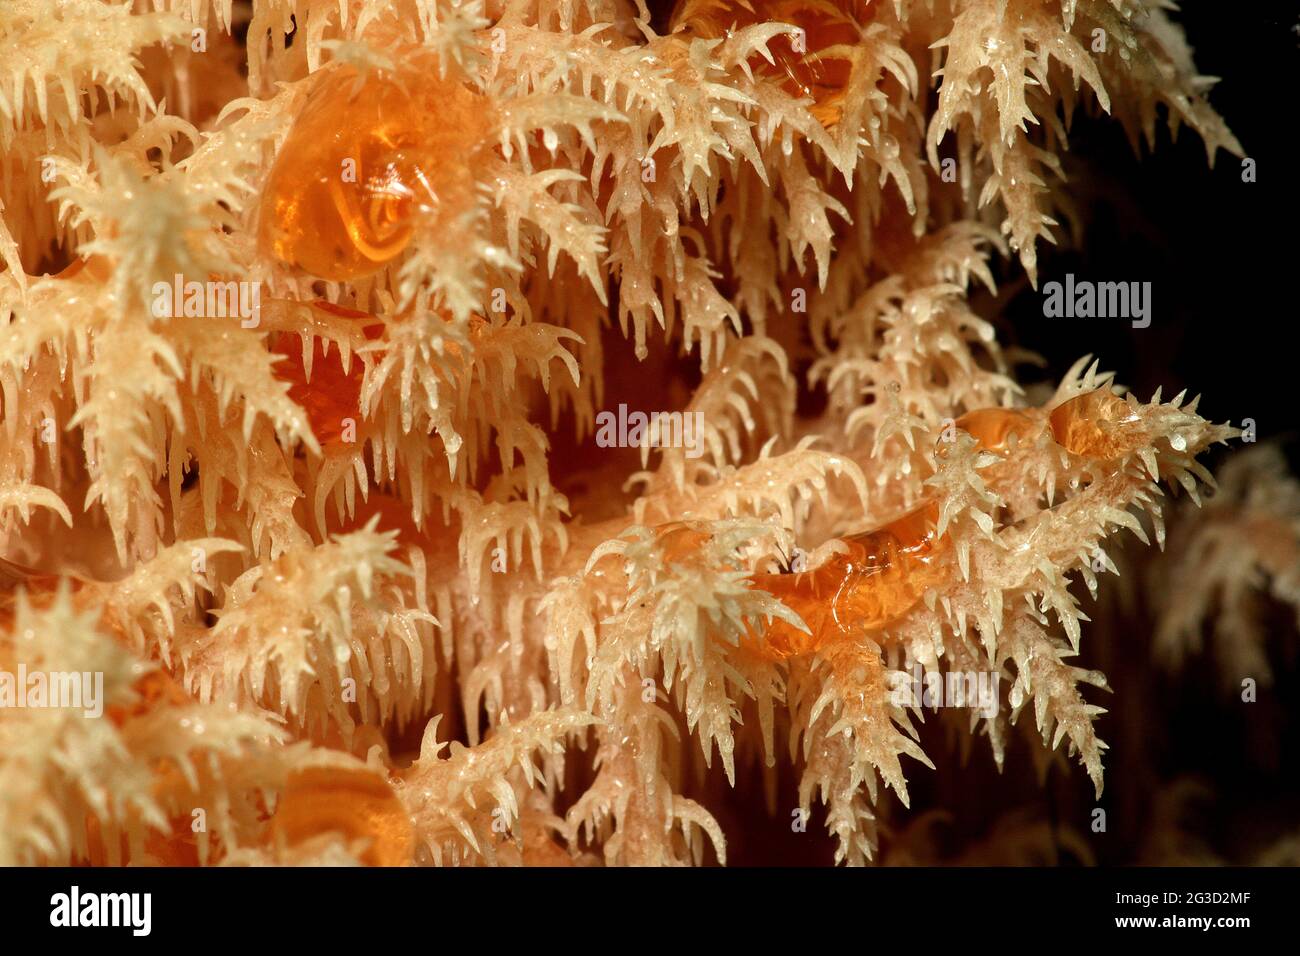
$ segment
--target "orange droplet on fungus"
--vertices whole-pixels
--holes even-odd
[[[1129,443],[1126,437],[1132,426],[1141,420],[1125,400],[1104,387],[1080,395],[1057,406],[1050,414],[1049,423],[1055,441],[1074,454],[1102,460],[1112,458],[1121,453]]]
[[[848,548],[814,570],[791,574],[760,574],[750,577],[755,587],[767,591],[800,615],[810,632],[804,632],[786,621],[774,620],[762,636],[760,653],[778,660],[813,652],[837,639],[862,635],[867,631],[885,626],[912,608],[928,588],[938,581],[934,560],[946,549],[947,539],[936,537],[937,506],[931,501],[874,530],[842,539]]]
[[[1041,425],[1023,411],[1006,408],[985,408],[966,413],[955,420],[955,426],[975,438],[983,450],[1000,453],[1007,449],[1012,435],[1022,442],[1037,430],[1041,430]]]
[[[443,222],[466,208],[474,199],[473,163],[488,130],[484,99],[456,82],[438,79],[436,69],[364,73],[349,65],[340,65],[323,74],[278,153],[266,183],[259,211],[259,245],[263,253],[312,275],[334,281],[351,281],[376,273],[407,249],[419,216]]]

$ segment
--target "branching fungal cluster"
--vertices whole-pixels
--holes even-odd
[[[955,770],[914,735],[925,710],[894,696],[900,672],[997,674],[1006,695],[994,712],[953,711],[960,733],[985,737],[999,765],[1008,747],[1070,748],[1101,793],[1103,744],[1080,685],[1106,686],[1105,676],[1070,664],[1084,634],[1078,582],[1094,591],[1114,535],[1165,540],[1160,496],[1213,480],[1196,456],[1237,433],[1200,417],[1196,401],[1137,400],[1085,358],[1042,406],[1030,406],[989,322],[967,299],[975,285],[993,289],[992,257],[1010,252],[1036,284],[1039,246],[1071,211],[1059,159],[1075,111],[1105,112],[1152,146],[1157,118],[1200,134],[1210,156],[1241,149],[1214,111],[1165,1],[1128,0],[682,0],[669,12],[625,0],[8,0],[0,10],[0,541],[0,667],[104,674],[104,719],[53,706],[0,712],[0,862],[679,864],[726,860],[727,835],[702,796],[702,780],[795,779],[801,813],[823,819],[846,863],[874,859],[884,783],[906,805],[911,774]],[[617,405],[700,424],[696,448],[671,440],[596,443],[597,416]],[[1284,600],[1297,600],[1294,559],[1260,553]],[[1205,606],[1161,632],[1172,658],[1211,609]],[[1188,547],[1218,555],[1245,544],[1200,537]],[[1221,586],[1236,600],[1245,581],[1225,558]],[[1243,484],[1231,500],[1265,521]],[[825,397],[815,413],[801,410],[800,392]]]

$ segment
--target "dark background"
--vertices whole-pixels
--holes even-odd
[[[1294,288],[1300,273],[1295,232],[1297,159],[1293,137],[1295,76],[1300,69],[1300,5],[1258,0],[1223,3],[1192,0],[1174,18],[1185,26],[1201,74],[1223,78],[1208,96],[1257,166],[1257,182],[1243,184],[1240,159],[1220,151],[1213,169],[1207,167],[1203,142],[1185,127],[1173,143],[1163,127],[1155,153],[1135,156],[1121,128],[1106,118],[1079,117],[1071,132],[1067,173],[1080,184],[1090,220],[1081,250],[1040,248],[1041,282],[1063,278],[1067,272],[1102,279],[1152,281],[1155,313],[1149,329],[1133,329],[1123,321],[1042,320],[1041,297],[1030,290],[1011,302],[1006,312],[1022,344],[1048,357],[1055,377],[1081,353],[1094,352],[1145,400],[1158,384],[1170,395],[1184,387],[1206,393],[1201,408],[1213,420],[1255,418],[1262,437],[1292,432],[1297,423],[1292,386],[1297,377],[1293,327],[1298,311]]]

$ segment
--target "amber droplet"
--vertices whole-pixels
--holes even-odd
[[[841,117],[851,70],[849,60],[827,52],[837,46],[852,46],[859,42],[861,27],[872,18],[871,0],[679,0],[670,21],[670,31],[682,28],[687,35],[709,39],[724,37],[731,28],[774,22],[791,24],[804,30],[801,38],[784,35],[773,38],[767,46],[775,61],[775,66],[759,55],[750,58],[750,66],[755,74],[782,78],[785,90],[794,96],[811,98],[814,102],[811,110],[825,128],[833,127]]]
[[[436,71],[362,72],[348,64],[330,68],[320,79],[276,157],[259,208],[259,242],[262,252],[312,275],[334,281],[351,281],[377,272],[407,248],[418,217],[452,217],[474,199],[473,165],[489,129],[484,99],[458,83],[438,79]]]
[[[365,864],[375,866],[408,866],[413,858],[414,838],[408,815],[392,788],[378,773],[368,770],[331,767],[313,767],[294,773],[288,780],[271,824],[271,837],[293,845],[327,832],[336,832],[349,842],[361,839],[369,842],[361,858]]]
[[[1076,455],[1102,460],[1117,457],[1129,443],[1128,438],[1140,418],[1125,400],[1115,395],[1107,388],[1103,387],[1078,396],[1059,405],[1050,414],[1049,421],[1055,441]]]
[[[279,332],[272,344],[273,350],[284,357],[274,368],[275,377],[290,384],[288,397],[306,411],[313,432],[321,446],[337,445],[342,439],[346,421],[350,420],[360,427],[360,393],[364,376],[364,364],[355,354],[345,372],[338,348],[331,348],[327,356],[320,341],[315,342],[310,382],[303,361],[301,339],[295,335]],[[382,334],[382,325],[369,313],[349,309],[318,300],[311,306],[335,315],[352,318],[363,324],[363,331],[368,339],[374,340]]]
[[[812,652],[837,639],[859,637],[870,630],[885,626],[912,608],[928,588],[937,583],[936,558],[946,550],[947,540],[936,536],[938,508],[929,501],[879,528],[843,539],[848,547],[814,570],[792,574],[761,574],[752,576],[753,585],[772,594],[801,616],[811,633],[807,633],[782,620],[772,621],[761,638],[760,654],[779,660]]]
[[[1041,430],[1041,424],[1037,424],[1029,415],[1019,410],[1004,408],[985,408],[966,413],[955,420],[955,426],[975,438],[983,450],[1000,453],[1007,450],[1011,436],[1015,435],[1022,442],[1032,436],[1036,429]]]

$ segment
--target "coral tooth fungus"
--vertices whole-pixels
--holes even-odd
[[[1129,262],[1128,247],[1100,261],[1039,251],[1077,243],[1119,199],[1070,145],[1108,125],[1154,142],[1159,119],[1247,159],[1210,104],[1167,0],[0,0],[0,702],[17,669],[103,674],[103,721],[69,708],[0,707],[0,864],[678,864],[783,862],[792,808],[836,845],[794,835],[804,859],[865,864],[897,849],[914,775],[927,810],[1009,764],[1046,769],[1066,747],[1087,773],[1051,778],[1064,820],[1084,821],[1105,780],[1101,734],[1153,711],[1121,691],[1105,724],[1090,691],[1106,681],[1071,659],[1138,660],[1138,628],[1104,626],[1101,569],[1148,572],[1123,535],[1155,539],[1186,564],[1150,632],[1174,650],[1196,647],[1211,616],[1235,647],[1264,576],[1285,602],[1300,603],[1300,493],[1281,462],[1251,465],[1212,502],[1219,528],[1179,533],[1168,498],[1213,480],[1205,453],[1238,433],[1177,400],[1140,402],[1089,358],[1058,374],[1103,333],[1099,323],[1054,322],[1035,299],[1059,270]],[[916,737],[885,688],[914,668],[936,678],[969,671],[1006,680],[990,708],[944,713]],[[1160,344],[1179,342],[1173,291],[1150,326],[1114,322],[1106,332],[1149,336],[1128,367],[1143,390],[1191,366],[1147,361]],[[1030,773],[1015,771],[970,812],[1041,801]],[[1220,165],[1204,188],[1261,195],[1282,177]],[[1108,300],[1148,280],[1146,260],[1126,275],[1095,275]],[[1197,198],[1186,210],[1210,238],[1227,233]],[[1267,412],[1215,387],[1223,415]],[[1232,675],[1264,675],[1262,639]],[[1020,345],[1051,348],[1037,364]]]
[[[931,499],[877,529],[842,538],[842,549],[815,570],[786,574],[755,574],[750,579],[755,587],[776,597],[802,617],[807,633],[785,620],[771,621],[758,639],[761,653],[778,660],[819,650],[832,641],[860,636],[892,624],[919,602],[924,593],[944,581],[948,572],[939,564],[951,549],[947,535],[938,535],[939,505]],[[1053,440],[1076,455],[1099,460],[1111,459],[1121,447],[1118,429],[1140,422],[1138,414],[1122,399],[1103,386],[1063,402],[1046,415],[1008,408],[980,408],[956,418],[954,426],[973,437],[981,450],[1006,456],[1013,440],[1020,443],[1050,427]],[[689,539],[676,532],[664,554],[680,553],[690,540],[700,543],[700,533]],[[942,458],[944,438],[936,445]]]

